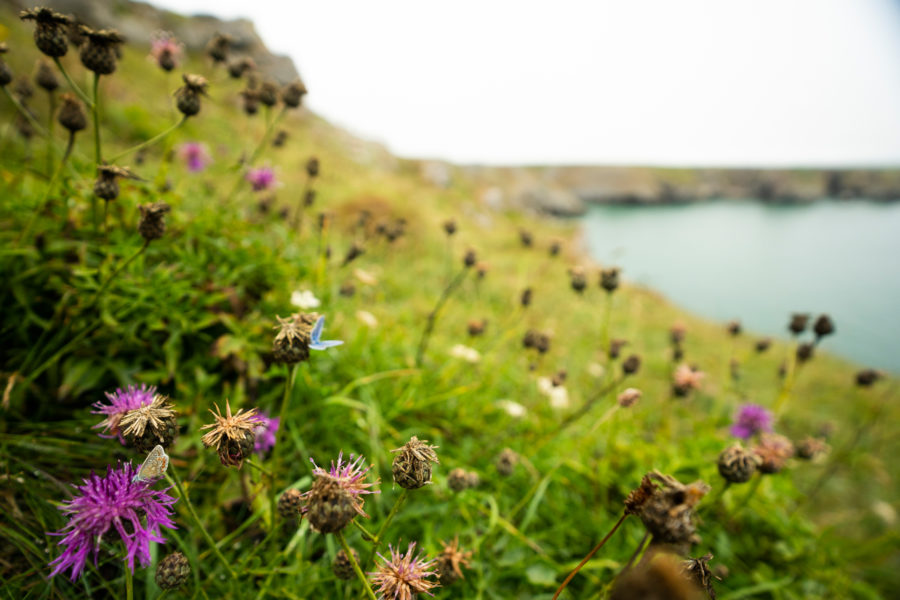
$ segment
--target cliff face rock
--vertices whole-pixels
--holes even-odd
[[[269,51],[249,20],[243,19],[224,21],[212,16],[204,15],[187,17],[157,8],[145,3],[126,0],[36,0],[30,3],[19,0],[2,0],[3,4],[11,5],[16,11],[38,5],[49,7],[62,13],[74,16],[84,23],[95,28],[116,28],[130,44],[149,46],[151,33],[158,30],[169,31],[191,51],[202,51],[210,39],[218,32],[234,37],[233,53],[251,57],[261,72],[282,84],[296,80],[299,76],[293,61],[286,56],[274,55]]]

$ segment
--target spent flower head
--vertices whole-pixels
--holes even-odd
[[[362,495],[380,493],[380,490],[368,489],[379,484],[380,480],[366,483],[365,478],[373,466],[364,466],[364,460],[363,456],[350,455],[346,462],[343,458],[343,454],[341,450],[336,462],[332,461],[330,467],[327,471],[317,465],[311,457],[310,460],[314,466],[313,474],[318,477],[329,477],[337,481],[342,488],[351,496],[354,510],[362,517],[368,518],[370,516],[364,512]]]
[[[155,394],[150,402],[128,411],[120,419],[118,425],[121,433],[134,448],[142,452],[149,452],[157,445],[161,445],[165,448],[169,447],[177,434],[176,414],[173,406],[165,395]]]
[[[113,393],[105,392],[108,404],[98,401],[92,405],[94,409],[92,413],[105,415],[105,419],[93,427],[95,428],[103,428],[103,432],[100,437],[108,438],[117,437],[121,443],[125,445],[125,438],[119,427],[122,417],[128,412],[151,404],[156,394],[156,387],[143,384],[141,386],[131,385],[124,389],[118,388]]]
[[[407,551],[403,553],[389,545],[390,558],[385,557],[379,553],[377,555],[382,561],[376,565],[376,571],[368,573],[381,598],[397,600],[413,600],[420,594],[434,595],[430,590],[439,586],[439,582],[428,579],[437,576],[434,560],[426,560],[420,555],[415,555],[416,542],[410,542]]]
[[[246,412],[241,408],[233,415],[230,408],[230,402],[226,399],[226,412],[223,417],[217,404],[216,411],[209,410],[215,419],[214,423],[203,425],[200,429],[211,429],[201,439],[205,447],[215,446],[223,465],[240,467],[244,459],[248,457],[254,448],[255,440],[255,435],[254,431],[258,423],[255,419],[257,408],[252,408]]]
[[[754,404],[745,404],[740,407],[734,423],[731,429],[732,435],[744,439],[748,439],[762,432],[769,432],[772,428],[773,416],[771,412],[760,405]]]
[[[52,534],[64,538],[57,544],[64,549],[62,554],[50,562],[52,577],[67,569],[73,582],[81,573],[90,554],[96,565],[103,536],[113,527],[125,545],[127,566],[133,574],[135,557],[143,567],[150,564],[150,542],[166,543],[161,534],[161,527],[176,529],[170,508],[177,500],[168,495],[166,490],[152,490],[148,481],[133,481],[138,469],[129,463],[115,467],[108,466],[106,476],[102,477],[92,472],[77,489],[78,493],[72,500],[64,502],[61,509],[69,518],[68,523],[60,530]]]
[[[430,463],[439,463],[438,455],[433,451],[437,446],[428,445],[427,440],[419,440],[416,436],[412,436],[408,442],[400,448],[391,451],[397,453],[392,464],[392,472],[394,480],[397,484],[406,489],[418,489],[431,482],[432,468]]]

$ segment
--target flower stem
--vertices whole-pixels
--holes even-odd
[[[581,569],[603,546],[615,532],[628,516],[628,513],[623,513],[610,531],[584,558],[568,576],[557,590],[552,599],[553,600],[557,600],[562,592]]]
[[[125,569],[126,597],[126,600],[134,600],[133,579],[133,575],[131,570],[126,564]]]
[[[94,72],[93,85],[93,102],[91,105],[92,110],[95,148],[95,163],[98,167],[102,161],[100,134],[99,115],[99,87],[100,75]]]
[[[122,157],[150,146],[161,140],[182,126],[186,122],[188,118],[187,116],[183,116],[178,122],[155,136],[145,141],[123,151],[115,155],[108,160],[112,163],[114,163]]]
[[[80,87],[75,84],[60,61],[58,57],[54,57],[53,60],[67,82],[69,86],[76,94],[89,108],[93,103],[86,93],[80,89]]]
[[[372,533],[356,519],[354,519],[350,522],[359,529],[362,534],[363,538],[367,541],[373,542],[376,540],[376,536]]]
[[[56,99],[53,92],[48,92],[48,101],[49,105],[48,124],[47,131],[48,131],[46,155],[47,165],[47,171],[48,175],[52,172],[54,159],[54,146],[53,142],[54,124],[54,116],[56,104]]]
[[[149,246],[150,240],[145,240],[140,249],[128,259],[119,265],[116,269],[104,283],[94,296],[94,300],[99,301],[103,293],[121,271],[142,254],[147,248]]]
[[[448,301],[452,293],[462,282],[468,272],[469,268],[465,266],[461,272],[452,280],[443,291],[434,308],[429,315],[418,346],[415,363],[417,367],[421,366],[432,333],[439,313],[444,304]]]
[[[10,93],[6,86],[2,87],[3,92],[30,124],[41,136],[48,136],[48,134],[42,125],[40,125],[34,117],[24,105],[14,96]]]
[[[369,583],[356,560],[354,558],[352,550],[344,538],[342,531],[335,532],[335,534],[339,541],[358,578],[363,585],[367,595],[372,600],[377,600],[377,599]]]
[[[633,565],[635,561],[640,554],[648,540],[650,539],[651,535],[649,531],[647,531],[642,538],[637,547],[634,553],[633,553],[625,567],[623,568],[622,573],[628,572]]]
[[[409,494],[409,490],[404,488],[398,497],[386,519],[382,524],[377,533],[374,537],[372,550],[365,564],[370,565],[374,559],[374,557],[378,550],[380,544],[383,540],[383,536],[388,526],[396,515]]]
[[[233,580],[238,578],[227,559],[225,558],[197,515],[186,493],[185,493],[180,480],[175,469],[171,469],[166,473],[166,477],[169,482],[175,485],[180,497],[184,502],[192,518],[216,556],[221,561],[229,575]]]

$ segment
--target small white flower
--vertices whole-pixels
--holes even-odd
[[[450,353],[451,356],[464,360],[471,363],[476,363],[480,361],[481,356],[479,352],[474,349],[461,344],[456,344],[451,348]]]
[[[551,379],[546,377],[539,377],[536,383],[540,392],[549,398],[551,407],[559,409],[569,407],[569,399],[567,390],[564,385],[554,386]]]
[[[364,324],[370,328],[374,328],[378,326],[378,321],[376,317],[370,312],[362,310],[356,312],[357,318]]]
[[[590,363],[587,367],[587,371],[592,377],[599,378],[605,374],[605,370],[604,366],[598,363]]]
[[[291,296],[291,304],[305,310],[319,307],[321,303],[310,290],[305,290],[301,291],[294,291]]]
[[[526,414],[527,410],[524,406],[514,401],[505,399],[497,402],[497,403],[506,413],[515,418],[521,418]]]
[[[355,277],[363,284],[372,286],[377,284],[378,282],[377,278],[369,272],[356,268],[354,272]]]

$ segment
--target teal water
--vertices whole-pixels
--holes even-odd
[[[823,348],[866,366],[900,372],[900,203],[838,202],[825,201],[803,206],[775,206],[754,202],[721,201],[698,204],[652,207],[628,206],[593,206],[582,221],[590,254],[602,263],[620,265],[626,280],[651,287],[693,313],[716,320],[740,319],[746,331],[784,337],[790,312],[829,313],[837,325],[837,333],[823,342]]]

